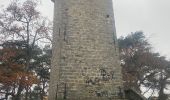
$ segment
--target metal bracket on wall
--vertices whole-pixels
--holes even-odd
[[[56,99],[55,100],[61,99],[58,95],[58,94],[62,94],[62,99],[66,100],[67,98],[67,83],[59,83],[61,84],[57,84],[56,97]]]

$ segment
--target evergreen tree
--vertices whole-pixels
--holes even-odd
[[[152,52],[151,47],[151,46],[145,37],[143,33],[144,32],[134,32],[136,33],[131,33],[131,34],[125,37],[120,37],[122,38],[118,39],[119,45],[120,46],[121,64],[123,68],[123,78],[125,82],[125,84],[124,82],[126,88],[132,88],[140,92],[143,92],[143,95],[149,91],[151,90],[152,92],[150,98],[154,93],[158,92],[159,96],[159,100],[166,100],[166,95],[164,92],[164,91],[167,87],[169,83],[168,79],[170,79],[170,75],[169,70],[170,66],[170,62],[165,59],[165,57],[159,55],[161,54]],[[145,91],[141,91],[141,86],[142,86],[149,88]]]

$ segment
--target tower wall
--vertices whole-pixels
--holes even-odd
[[[112,5],[112,0],[55,0],[54,24],[53,45],[53,50],[52,65],[50,79],[49,100],[60,100],[64,99],[71,100],[106,100],[110,98],[116,98],[121,95],[120,92],[122,85],[122,79],[121,68],[119,64],[119,58],[117,46],[115,26],[113,10]]]

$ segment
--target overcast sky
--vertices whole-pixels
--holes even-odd
[[[170,0],[113,0],[114,10],[116,23],[117,33],[118,37],[123,36],[121,35],[125,36],[130,33],[132,32],[139,31],[143,31],[148,38],[151,44],[153,45],[154,49],[155,52],[159,52],[163,55],[168,57],[169,60],[170,58]],[[53,3],[50,1],[52,0],[41,0],[41,5],[39,8],[43,15],[48,17],[48,18],[52,20],[53,18]],[[0,5],[6,5],[12,0],[0,0]]]

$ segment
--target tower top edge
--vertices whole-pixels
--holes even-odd
[[[53,2],[56,0],[51,0]]]

